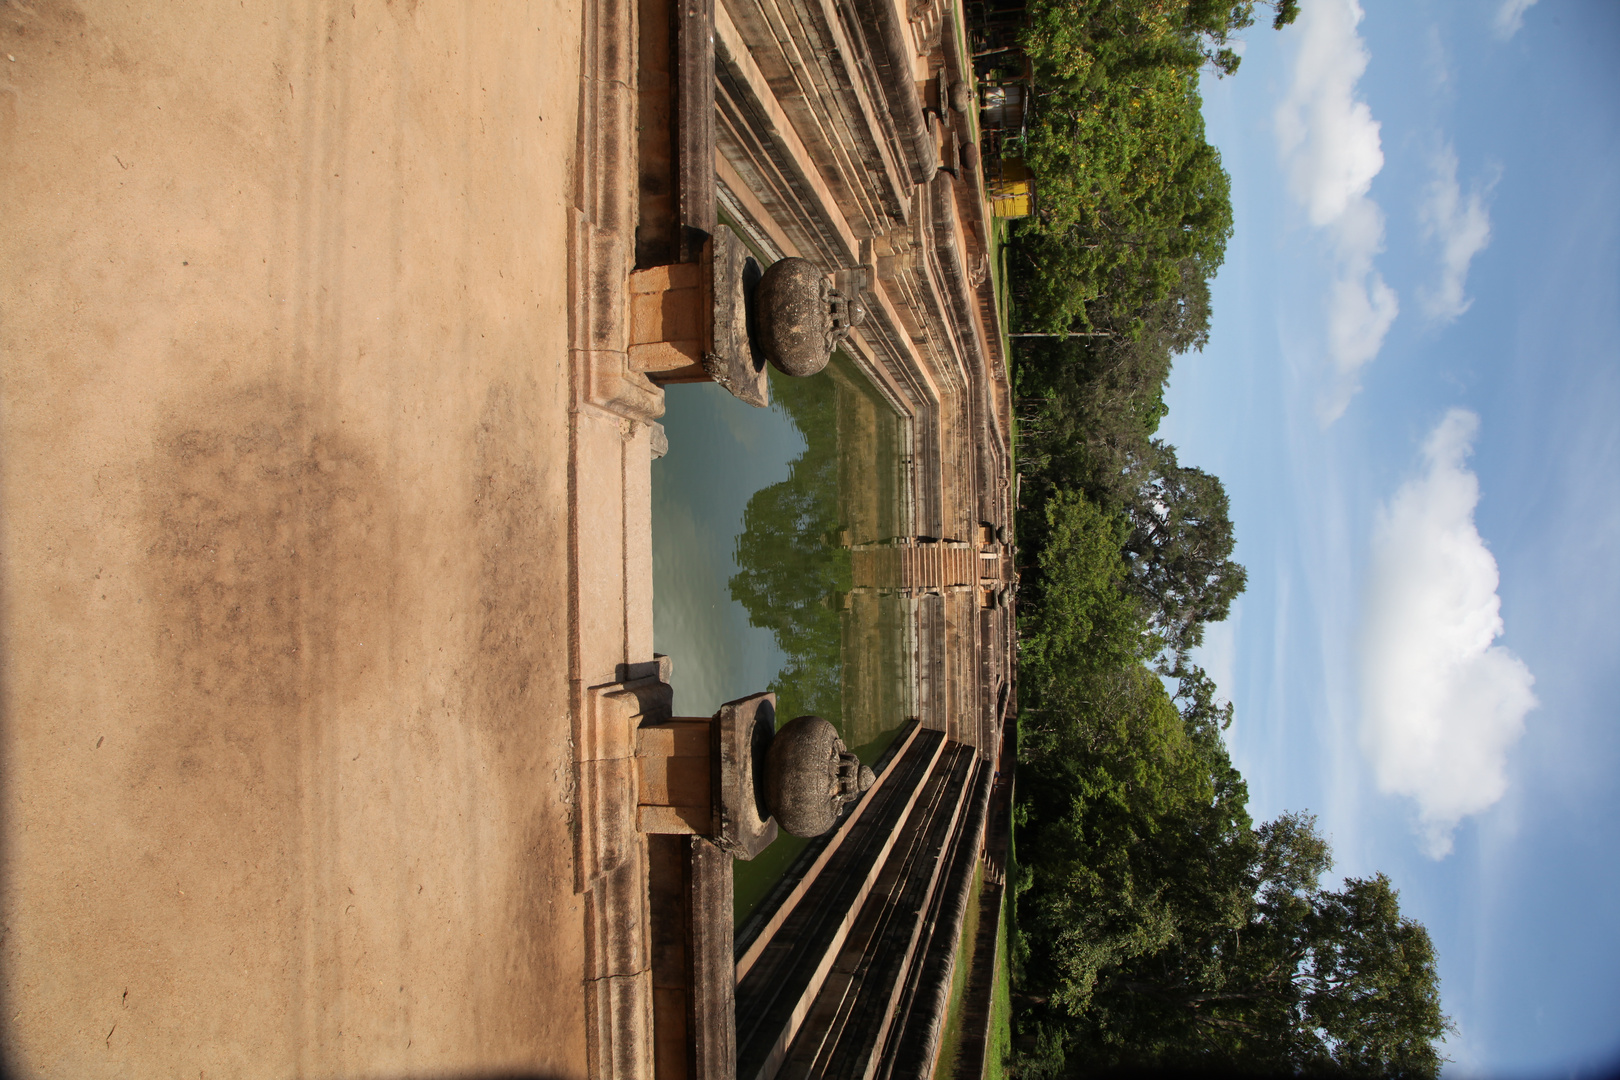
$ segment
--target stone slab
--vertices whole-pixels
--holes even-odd
[[[4,649],[0,733],[5,1072],[23,1077],[585,1075],[584,902],[572,889],[568,588],[569,205],[578,115],[581,5],[562,0],[467,13],[453,6],[359,0],[339,6],[228,0],[153,6],[82,0],[4,6],[1,59],[0,400],[0,636]]]

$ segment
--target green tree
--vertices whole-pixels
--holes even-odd
[[[1085,70],[1080,60],[1093,60],[1114,71],[1156,66],[1195,68],[1207,65],[1222,75],[1235,73],[1241,62],[1231,45],[1239,33],[1254,24],[1256,7],[1271,9],[1273,29],[1280,29],[1298,18],[1298,0],[1118,0],[1103,4],[1071,0],[1047,0],[1032,7],[1032,38],[1053,40],[1047,51],[1048,73],[1073,77]],[[1054,62],[1068,60],[1066,69]]]
[[[1183,24],[1197,39],[1202,57],[1221,75],[1234,74],[1238,68],[1241,59],[1230,44],[1238,32],[1254,24],[1256,7],[1267,7],[1273,12],[1272,29],[1279,29],[1296,21],[1299,11],[1298,0],[1270,0],[1257,3],[1253,0],[1188,0]]]
[[[1231,558],[1235,543],[1227,495],[1219,478],[1195,467],[1179,466],[1171,446],[1155,441],[1155,461],[1126,509],[1131,527],[1123,545],[1129,586],[1148,603],[1151,624],[1170,650],[1179,654],[1201,642],[1205,624],[1226,619],[1232,602],[1246,586],[1246,569]]]
[[[1025,871],[1014,894],[1025,943],[1020,989],[1023,1075],[1082,1075],[1113,1067],[1435,1076],[1444,1031],[1432,943],[1422,926],[1401,915],[1395,890],[1383,875],[1321,887],[1332,856],[1309,818],[1292,814],[1256,828],[1246,812],[1247,789],[1222,739],[1233,710],[1187,654],[1244,588],[1225,489],[1214,475],[1178,464],[1174,448],[1155,440],[1172,362],[1208,339],[1209,287],[1233,228],[1227,174],[1203,134],[1199,73],[1237,70],[1236,38],[1267,7],[1277,28],[1296,18],[1296,0],[1036,0],[1025,44],[1035,69],[1036,109],[1023,154],[1039,181],[1039,212],[1016,229],[1010,255],[1018,325],[1053,336],[1018,338],[1016,378],[1024,500],[1019,539],[1034,555],[1021,594],[1019,855]]]
[[[1013,247],[1014,287],[1020,319],[1036,329],[1050,331],[1098,329],[1106,310],[1117,332],[1135,333],[1139,310],[1167,297],[1183,273],[1178,263],[1189,259],[1205,279],[1219,267],[1231,229],[1229,181],[1216,150],[1206,142],[1195,72],[1161,66],[1133,73],[1127,83],[1102,77],[1073,92],[1054,90],[1042,102],[1038,121],[1026,141],[1025,159],[1038,178],[1040,211],[1018,230]]]
[[[1036,569],[1021,589],[1019,676],[1033,710],[1057,718],[1066,717],[1081,704],[1078,697],[1092,692],[1080,677],[1088,672],[1109,671],[1132,664],[1157,651],[1157,642],[1148,635],[1140,605],[1124,591],[1125,567],[1121,555],[1123,523],[1076,493],[1057,491],[1045,503],[1042,523],[1033,527],[1029,539],[1039,550]],[[1025,735],[1036,738],[1037,730],[1030,726]]]
[[[1318,878],[1331,866],[1331,854],[1308,816],[1289,815],[1261,827],[1226,852],[1229,857],[1245,857],[1249,900],[1240,916],[1201,920],[1183,914],[1169,943],[1156,952],[1140,954],[1101,974],[1089,1008],[1068,1026],[1067,1056],[1091,1069],[1153,1066],[1363,1076],[1437,1076],[1442,1059],[1435,1045],[1451,1027],[1441,1010],[1434,948],[1425,928],[1400,913],[1397,894],[1385,875],[1347,879],[1339,891],[1321,889]]]
[[[1143,664],[1075,674],[1073,701],[1082,711],[1043,728],[1027,753],[1026,781],[1020,780],[1027,825],[1020,829],[1019,851],[1037,853],[1028,859],[1030,886],[1019,906],[1019,920],[1039,961],[1030,963],[1031,982],[1062,1015],[1084,1015],[1100,973],[1140,955],[1155,953],[1173,941],[1178,923],[1173,884],[1160,868],[1183,843],[1172,827],[1214,801],[1214,787],[1161,681]]]
[[[1153,456],[1151,439],[1164,413],[1163,394],[1174,354],[1202,347],[1209,327],[1209,291],[1204,276],[1190,260],[1178,264],[1179,276],[1174,289],[1162,299],[1136,313],[1137,331],[1117,325],[1106,313],[1099,318],[1108,335],[1060,340],[1022,339],[1017,373],[1021,423],[1020,466],[1026,477],[1026,488],[1039,500],[1050,486],[1074,489],[1111,511],[1123,509],[1138,483],[1142,464]]]
[[[1145,456],[1125,433],[1115,441],[1061,445],[1045,457],[1042,481],[1052,484],[1075,479],[1072,473],[1101,473],[1092,490],[1116,506],[1124,528],[1118,529],[1120,588],[1135,601],[1155,645],[1176,656],[1201,643],[1206,624],[1223,621],[1248,582],[1246,569],[1232,558],[1236,544],[1228,497],[1219,478],[1200,469],[1179,464],[1173,447],[1150,439]],[[1030,590],[1031,607],[1038,613],[1047,602],[1042,591],[1047,580],[1072,582],[1069,604],[1083,591],[1093,604],[1102,602],[1094,584],[1103,564],[1075,539],[1083,533],[1094,548],[1104,542],[1089,522],[1114,519],[1079,493],[1035,484],[1036,494],[1046,502],[1038,514],[1025,514],[1020,532],[1038,551],[1038,572]],[[1039,635],[1027,648],[1021,664],[1043,666],[1058,639]],[[1063,640],[1072,639],[1092,623],[1078,615],[1060,623]],[[1049,537],[1061,539],[1061,546],[1048,551]],[[1059,529],[1060,520],[1074,525]]]

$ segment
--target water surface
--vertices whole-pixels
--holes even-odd
[[[902,423],[849,359],[839,354],[824,372],[804,380],[771,374],[771,409],[751,408],[711,383],[667,387],[664,425],[671,450],[653,465],[654,647],[673,658],[674,711],[680,715],[710,715],[724,702],[766,689],[777,693],[779,724],[804,713],[822,716],[837,726],[846,743],[868,764],[876,759],[914,710],[914,623],[908,601],[897,594],[852,589],[849,546],[907,534]],[[736,864],[736,913],[742,920],[805,845],[785,834],[757,859]]]

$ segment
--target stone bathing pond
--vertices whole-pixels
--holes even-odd
[[[915,604],[899,593],[852,589],[850,547],[910,534],[906,426],[849,359],[840,352],[819,375],[794,380],[770,370],[770,408],[752,408],[710,382],[668,386],[663,421],[670,450],[652,465],[655,650],[675,658],[672,681],[677,714],[711,715],[723,703],[764,689],[778,694],[778,726],[801,714],[817,714],[835,725],[845,743],[868,766],[876,763],[916,709]],[[760,856],[735,863],[735,921],[743,923],[808,843],[784,832]]]

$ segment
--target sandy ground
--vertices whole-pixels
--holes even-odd
[[[584,1073],[581,911],[571,888],[566,597],[566,218],[576,119],[580,14],[571,0],[488,7],[439,0],[141,3],[0,0],[0,823],[0,1037],[11,1076],[380,1076]]]

